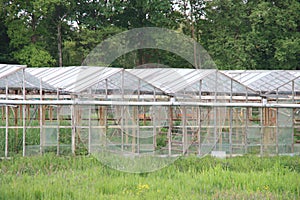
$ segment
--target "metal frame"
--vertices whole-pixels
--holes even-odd
[[[11,129],[17,130],[22,129],[22,155],[26,157],[26,136],[34,129],[40,129],[40,135],[39,154],[45,153],[43,130],[50,128],[56,129],[56,155],[61,154],[61,128],[71,131],[70,152],[75,156],[78,137],[77,129],[88,129],[88,141],[87,152],[91,154],[95,144],[91,143],[91,139],[95,136],[92,130],[98,129],[105,133],[105,139],[109,130],[116,129],[126,130],[133,127],[127,121],[134,120],[136,125],[131,145],[133,155],[142,153],[142,145],[140,139],[144,129],[153,129],[153,145],[156,146],[156,139],[159,135],[162,128],[167,128],[166,154],[172,156],[177,153],[174,137],[180,134],[181,142],[176,145],[182,145],[179,153],[184,154],[189,152],[187,148],[196,144],[195,154],[202,155],[208,152],[205,147],[209,142],[200,138],[212,130],[213,134],[213,141],[219,145],[218,150],[229,152],[230,156],[242,153],[251,153],[251,144],[247,144],[251,138],[250,130],[259,129],[260,138],[259,149],[259,154],[263,156],[270,145],[264,143],[265,127],[274,128],[275,132],[274,154],[280,154],[279,138],[280,134],[278,117],[282,114],[277,110],[283,108],[292,110],[291,119],[295,119],[295,109],[300,109],[299,98],[299,91],[296,90],[300,74],[283,71],[259,71],[255,72],[245,71],[244,82],[239,80],[227,71],[184,69],[136,69],[130,70],[94,67],[89,70],[78,80],[71,77],[83,71],[87,67],[72,67],[65,69],[42,68],[36,69],[27,69],[23,66],[12,69],[8,68],[4,69],[0,67],[0,80],[6,84],[2,86],[4,92],[0,97],[0,106],[4,107],[2,115],[5,120],[5,126],[0,125],[0,129],[5,130],[5,136],[4,157],[9,157],[9,133]],[[141,121],[140,111],[150,107],[166,108],[168,125],[158,125],[152,121],[152,125],[139,125]],[[271,75],[282,73],[287,74],[278,84],[269,87],[267,91],[256,91],[259,87],[251,87],[266,76],[269,80]],[[38,106],[39,110],[39,125],[26,124],[29,120],[25,114],[33,115],[31,110],[26,109],[27,105]],[[10,107],[20,108],[22,125],[9,125]],[[45,125],[46,116],[50,113],[45,109],[47,106],[56,107],[56,125]],[[70,125],[61,125],[60,113],[63,106],[70,106]],[[112,107],[121,107],[120,124],[111,124],[114,116],[108,116],[107,111]],[[122,152],[127,153],[126,149],[130,146],[122,131],[120,144],[114,143],[115,147],[120,145]],[[22,74],[21,84],[18,88],[10,83],[11,78],[16,73]],[[285,153],[296,153],[294,141],[294,131],[297,127],[293,122],[291,137],[290,150]],[[257,108],[260,112],[258,116],[259,120],[258,126],[251,121],[252,116],[251,112],[252,108]],[[275,110],[275,126],[265,121],[269,119],[267,110],[271,108]],[[237,144],[237,148],[241,148],[245,150],[235,151],[233,141],[234,137],[243,138],[244,143]],[[135,107],[132,119],[126,119],[125,108]],[[87,116],[81,116],[79,106],[85,106],[89,109]],[[241,110],[242,119],[232,112],[236,108],[246,108]],[[224,108],[226,118],[221,121],[219,108]],[[94,100],[78,98],[79,94],[93,96]],[[91,106],[107,110],[98,114],[93,111]],[[93,125],[91,116],[96,115],[100,125]],[[80,124],[81,117],[87,117],[88,125]],[[189,124],[187,120],[195,118],[196,124]],[[20,94],[13,94],[10,90],[21,90]],[[196,110],[196,114],[188,113],[188,108]],[[226,88],[217,84],[225,80]],[[232,71],[242,77],[243,71]],[[104,92],[92,94],[95,88]],[[110,92],[118,88],[120,93],[115,94]],[[234,136],[233,130],[243,131]],[[289,89],[290,95],[281,95]],[[282,103],[282,101],[288,99],[292,102]],[[179,116],[176,112],[178,107],[181,112]],[[126,77],[131,77],[130,83],[127,82]],[[130,94],[126,92],[131,90],[137,92]],[[275,96],[268,96],[275,90]],[[241,125],[232,122],[237,119]],[[225,146],[228,138],[229,149]],[[15,120],[18,120],[18,115],[14,114]],[[47,74],[54,72],[49,78]],[[101,88],[96,87],[101,82]],[[211,150],[217,150],[215,145]],[[105,141],[100,145],[107,145]],[[262,99],[267,98],[267,103]],[[37,86],[36,80],[40,80]],[[244,89],[239,90],[236,86]],[[251,75],[252,79],[246,77]]]

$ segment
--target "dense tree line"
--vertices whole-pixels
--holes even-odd
[[[19,63],[34,67],[80,65],[88,53],[98,44],[105,39],[117,33],[134,28],[152,26],[172,29],[187,35],[195,39],[207,50],[220,69],[300,69],[300,0],[167,0],[0,0],[0,63]],[[132,67],[136,65],[152,62],[158,62],[176,67],[188,67],[188,64],[179,57],[169,52],[153,49],[147,49],[131,52],[121,57],[112,64],[116,66]]]

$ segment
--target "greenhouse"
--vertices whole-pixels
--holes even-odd
[[[1,106],[0,145],[0,157],[9,157],[19,153],[25,156],[54,152],[59,155],[64,154],[90,154],[106,151],[125,155],[136,156],[146,154],[162,156],[173,156],[189,154],[194,154],[200,156],[208,154],[213,151],[222,152],[229,156],[249,154],[267,155],[290,154],[300,153],[300,72],[285,70],[258,71],[244,70],[234,70],[222,71],[214,69],[145,68],[139,69],[130,69],[90,66],[83,66],[52,68],[27,68],[26,66],[0,64],[0,102]]]

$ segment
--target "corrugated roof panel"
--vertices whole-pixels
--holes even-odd
[[[209,74],[214,72],[217,70],[206,70],[188,69],[166,68],[150,68],[146,69],[135,69],[127,70],[131,73],[143,80],[151,84],[165,92],[171,94],[178,92],[186,88],[192,84],[202,79]]]
[[[20,70],[26,68],[26,65],[14,65],[4,64],[0,64],[0,78],[3,78]]]
[[[216,72],[216,70],[191,70],[179,69],[178,71],[181,76],[182,77],[169,85],[177,92],[184,89],[187,91],[193,84],[195,84],[209,75]],[[185,71],[184,72],[184,73],[181,72]]]
[[[300,75],[298,78],[294,80],[294,89],[296,92],[300,92]],[[291,85],[293,84],[291,83],[290,83]],[[292,88],[292,86],[289,87]]]
[[[121,71],[123,69],[119,68],[96,67],[84,66],[80,66],[76,67],[71,67],[49,68],[31,68],[26,69],[29,73],[35,76],[56,88],[60,88],[66,91],[71,92],[80,92],[90,87],[98,82],[102,79],[104,79],[112,75]]]
[[[249,84],[249,87],[253,88],[258,91],[266,92],[271,91],[277,88],[295,78],[296,77],[286,71],[271,71],[271,72],[257,80],[256,81]]]
[[[285,70],[253,70],[255,71],[249,70],[232,70],[234,71],[228,70],[230,71],[223,71],[221,72],[229,76],[250,88],[258,92],[262,92],[266,93],[274,90],[280,86],[280,90],[285,91],[290,90],[288,86],[282,86],[294,79],[298,76],[300,75],[300,73],[297,72],[293,72]]]
[[[168,70],[167,70],[164,68],[152,68],[150,69],[135,69],[127,70],[127,71],[140,79],[145,81],[150,84],[156,86],[154,87],[158,88],[167,93],[173,93],[172,89],[168,87],[169,82],[175,81],[173,80],[177,78],[176,77],[171,75],[174,74],[174,70],[172,68],[168,68]]]
[[[30,68],[26,69],[27,72],[35,76],[39,79],[41,79],[51,85],[57,88],[65,88],[65,85],[69,83],[70,82],[68,79],[77,75],[78,73],[78,68],[74,67],[64,67],[60,68]]]
[[[18,89],[22,89],[23,87],[23,71],[21,70],[16,71],[16,72],[6,76],[6,78],[5,78],[0,79],[0,86],[1,88],[5,88],[6,86],[6,80],[7,78],[8,83],[8,87],[11,88]],[[25,85],[26,89],[39,89],[41,84],[39,79],[34,76],[30,74],[25,71]],[[46,90],[55,90],[55,88],[48,84],[44,82],[42,82],[43,89]]]
[[[147,82],[128,72],[128,70],[124,70],[124,82],[122,83],[123,77],[122,79],[123,73],[122,71],[121,71],[110,76],[100,81],[95,85],[91,88],[98,94],[103,94],[105,93],[107,88],[109,94],[120,95],[124,90],[124,94],[128,97],[133,94],[138,94],[136,93],[140,92],[140,94],[145,94],[154,93],[155,90],[159,94],[163,93],[161,90],[157,89],[152,85]]]
[[[91,87],[99,82],[108,78],[113,75],[121,72],[123,70],[120,68],[115,68],[95,67],[90,67],[88,68],[81,68],[77,75],[78,76],[73,78],[70,85],[69,83],[66,88],[69,91],[76,92],[80,92],[87,89],[87,88]]]
[[[228,70],[224,71],[220,71],[223,73],[241,83],[246,84],[244,85],[249,85],[254,82],[263,77],[271,73],[271,71],[261,70]]]
[[[293,88],[295,92],[300,92],[300,71],[298,70],[287,70],[287,72],[288,72],[295,77],[288,82],[284,82],[283,84],[278,80],[274,81],[280,86],[278,86],[273,90],[268,93],[275,93],[277,90],[278,88],[278,92],[286,93],[290,93],[291,95]],[[294,87],[293,85],[294,82]]]

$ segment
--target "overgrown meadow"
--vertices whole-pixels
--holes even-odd
[[[101,164],[98,160],[93,157],[86,156],[66,157],[59,157],[52,154],[47,154],[43,156],[29,157],[15,157],[9,160],[0,160],[0,199],[105,199],[300,199],[300,156],[272,157],[267,157],[247,156],[223,159],[212,158],[208,156],[200,159],[194,156],[184,157],[181,158],[171,165],[161,170],[150,173],[134,174],[117,171]]]

